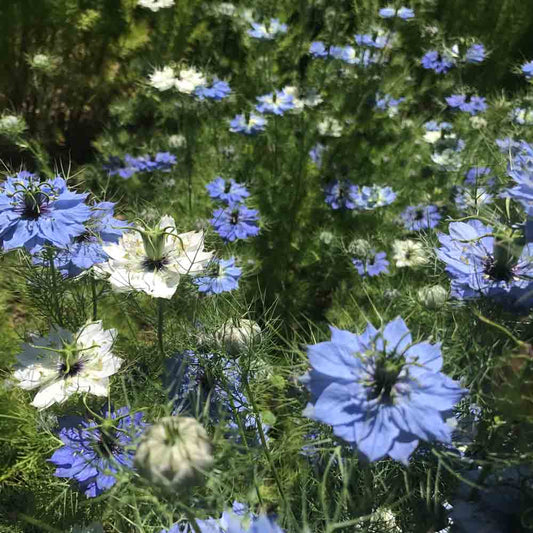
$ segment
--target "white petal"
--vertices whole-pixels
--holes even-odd
[[[66,387],[67,384],[65,380],[58,380],[42,388],[36,395],[31,403],[31,404],[39,409],[44,409],[56,403],[61,403],[67,399],[70,394],[67,392]]]

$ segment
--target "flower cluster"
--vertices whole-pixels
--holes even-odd
[[[438,209],[435,205],[417,205],[408,207],[401,213],[401,218],[406,229],[410,231],[418,231],[433,228],[437,226],[441,218]]]
[[[176,163],[176,156],[168,152],[158,152],[153,158],[149,155],[136,157],[126,154],[123,160],[117,156],[111,156],[104,165],[104,169],[108,172],[109,176],[113,176],[117,175],[123,179],[129,179],[135,174],[141,172],[152,172],[156,171],[169,172]]]

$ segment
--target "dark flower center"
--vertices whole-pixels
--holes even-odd
[[[117,440],[116,435],[111,431],[107,429],[102,429],[97,440],[95,444],[95,448],[102,456],[109,457],[120,450],[121,446]]]
[[[89,242],[93,240],[93,234],[87,231],[80,235],[75,237],[73,239],[75,243],[84,243]]]
[[[231,183],[228,181],[225,185],[224,189],[224,193],[227,194],[230,192],[231,188]]]
[[[238,223],[239,219],[239,213],[237,210],[232,212],[230,218],[230,222],[232,225],[236,225]]]
[[[483,263],[484,267],[483,271],[491,280],[499,282],[503,281],[509,283],[513,278],[513,273],[514,275],[512,264],[508,262],[497,262],[494,258],[489,256],[485,259]]]
[[[24,195],[24,205],[22,211],[22,218],[29,220],[36,220],[40,217],[43,212],[47,210],[47,206],[48,202],[47,196],[39,192],[33,194],[28,193]]]
[[[74,376],[78,374],[84,366],[82,360],[78,360],[69,365],[68,366],[66,362],[62,362],[59,367],[59,372],[62,379],[66,379]]]
[[[424,211],[421,209],[420,209],[415,212],[414,220],[417,221],[421,221],[424,217]]]
[[[373,379],[368,395],[368,400],[379,399],[384,403],[392,403],[392,390],[397,381],[403,365],[396,361],[394,362],[377,360],[376,367],[374,374]]]
[[[144,270],[151,271],[155,270],[160,271],[164,269],[170,262],[167,257],[163,257],[158,259],[154,259],[147,257],[145,257],[142,262],[142,266]]]

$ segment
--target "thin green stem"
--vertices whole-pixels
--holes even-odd
[[[98,298],[96,288],[96,282],[95,278],[92,274],[91,277],[91,283],[92,305],[92,320],[95,321],[97,320],[98,302]]]
[[[162,359],[164,359],[165,355],[163,336],[164,316],[164,301],[162,298],[158,298],[157,303],[158,308],[157,327],[157,334],[159,351]]]

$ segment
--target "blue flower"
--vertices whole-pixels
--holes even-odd
[[[437,207],[433,205],[422,205],[408,206],[401,215],[405,228],[411,231],[421,231],[421,230],[433,228],[437,226],[442,217],[439,213]]]
[[[100,423],[81,420],[78,426],[64,427],[60,430],[59,436],[64,445],[54,452],[49,461],[58,467],[53,475],[76,480],[87,497],[96,497],[113,486],[116,482],[116,475],[120,469],[132,469],[134,450],[132,444],[140,435],[145,425],[142,411],[130,416],[128,407],[124,407],[112,412],[104,412],[104,420]]]
[[[325,188],[325,192],[326,196],[325,201],[333,210],[344,209],[355,209],[355,204],[354,199],[358,189],[353,183],[348,180],[340,181],[336,180],[329,183]]]
[[[194,92],[194,93],[200,101],[207,99],[218,101],[228,97],[231,93],[231,89],[228,83],[221,80],[215,79],[211,85],[211,86],[202,85],[197,87]]]
[[[395,200],[397,195],[390,186],[382,187],[374,185],[371,186],[364,186],[355,193],[354,200],[356,209],[369,211],[381,207],[389,205]]]
[[[446,101],[450,107],[454,108],[458,108],[462,111],[470,113],[471,115],[475,115],[486,110],[488,106],[484,97],[473,96],[469,99],[464,95],[459,94],[455,94],[446,98]]]
[[[475,185],[480,183],[482,177],[490,175],[492,171],[490,167],[471,167],[466,173],[465,178],[465,182],[464,180],[465,185]],[[492,185],[493,181],[489,180],[487,183],[488,185]]]
[[[271,18],[269,22],[264,24],[255,22],[251,22],[252,28],[247,31],[249,36],[256,38],[260,40],[273,40],[279,35],[283,34],[287,32],[287,25],[283,23],[280,23],[279,19],[275,18]]]
[[[405,101],[405,97],[401,97],[396,99],[391,96],[392,95],[386,94],[380,97],[379,93],[376,97],[376,103],[375,107],[380,110],[387,111],[387,113],[390,117],[395,116],[398,112],[400,104]]]
[[[522,125],[526,125],[530,126],[533,125],[533,110],[531,109],[520,107],[516,107],[511,110],[510,115],[511,120],[516,124]]]
[[[504,239],[496,239],[493,228],[485,225],[478,220],[470,220],[466,222],[454,222],[449,225],[449,234],[438,234],[441,246],[437,251],[437,257],[446,264],[446,271],[451,279],[451,296],[460,299],[478,298],[482,295],[512,301],[516,304],[520,304],[531,282],[533,271],[533,245],[529,244],[524,247],[518,258],[513,256],[517,254],[510,253],[511,244]]]
[[[379,10],[379,16],[383,18],[389,18],[398,17],[404,20],[408,20],[414,18],[415,15],[414,12],[411,8],[402,7],[397,10],[394,8],[389,6]]]
[[[232,204],[241,202],[250,195],[250,194],[244,185],[237,183],[234,179],[226,180],[218,175],[213,181],[206,185],[206,189],[207,189],[211,198],[220,200],[228,204]]]
[[[372,251],[373,258],[360,259],[356,258],[352,259],[352,262],[361,277],[365,277],[367,276],[374,277],[382,273],[389,273],[388,269],[389,263],[386,257],[386,252],[380,252],[376,253]]]
[[[443,74],[449,71],[453,67],[455,66],[455,61],[453,57],[447,54],[442,54],[434,50],[429,51],[422,57],[421,62],[422,67],[429,70],[432,70],[438,74]]]
[[[270,93],[256,98],[260,102],[256,106],[256,110],[261,113],[266,113],[280,116],[289,110],[294,109],[294,98],[292,94],[287,94],[284,89],[280,91],[276,90],[274,93]]]
[[[442,122],[438,123],[438,122],[433,120],[425,123],[424,126],[427,132],[428,131],[438,131],[440,132],[444,130],[450,130],[454,127],[451,123],[447,122]]]
[[[307,351],[312,370],[301,378],[311,393],[312,399],[303,413],[312,419],[331,425],[335,435],[356,446],[359,452],[372,462],[387,456],[406,463],[421,439],[428,441],[451,442],[452,427],[445,424],[444,417],[461,398],[465,391],[454,381],[441,372],[442,360],[440,344],[433,345],[428,342],[414,343],[405,322],[399,316],[379,331],[369,322],[366,329],[361,335],[331,327],[331,341],[308,346]]]
[[[313,146],[313,148],[309,151],[309,155],[314,164],[319,168],[322,166],[323,155],[326,149],[326,148],[322,143],[318,143]]]
[[[234,119],[231,120],[230,125],[230,131],[250,135],[254,135],[265,130],[267,121],[263,116],[252,113],[247,116],[244,114],[237,114]]]
[[[329,54],[328,50],[323,42],[319,41],[316,41],[311,43],[309,51],[310,55],[315,58],[319,58],[323,59],[328,57],[330,55]]]
[[[259,213],[256,209],[251,209],[242,204],[215,209],[213,213],[213,217],[210,221],[217,233],[226,241],[232,242],[241,239],[247,239],[248,237],[255,236],[259,233],[259,226],[256,224],[259,219]]]
[[[484,45],[480,43],[478,43],[470,46],[467,50],[465,56],[465,61],[468,63],[478,64],[484,61],[486,55],[486,51]]]
[[[365,47],[381,49],[385,48],[389,41],[390,35],[379,33],[377,35],[367,34],[358,34],[354,35],[354,39],[357,45]]]
[[[521,70],[525,77],[529,80],[533,79],[533,61],[530,61],[522,65]]]
[[[210,294],[219,294],[223,292],[231,291],[238,288],[239,280],[242,273],[241,268],[235,266],[235,258],[231,257],[229,260],[215,259],[207,268],[207,272],[213,271],[211,276],[204,276],[195,278],[194,282],[198,287],[199,292]]]
[[[117,175],[124,179],[128,179],[138,172],[151,172],[159,170],[165,172],[169,172],[176,163],[176,156],[168,152],[157,152],[153,160],[149,155],[134,157],[129,154],[124,155],[124,163],[118,156],[111,156],[104,165],[110,176]]]
[[[508,168],[508,173],[514,182],[514,187],[505,190],[502,196],[508,196],[521,203],[525,209],[530,209],[533,205],[533,147],[529,143],[521,141],[519,150],[517,149],[512,158],[512,163]]]
[[[86,223],[86,231],[73,239],[67,247],[59,249],[53,259],[55,267],[66,277],[74,277],[79,275],[96,264],[106,262],[109,258],[103,249],[102,245],[108,243],[117,243],[123,232],[130,224],[113,217],[114,204],[110,202],[100,202],[91,207],[92,213],[91,217]],[[37,253],[32,260],[36,264],[45,265],[49,264],[49,259]]]
[[[22,171],[15,176],[10,177],[0,186],[0,241],[5,251],[23,247],[33,253],[39,251],[45,244],[64,248],[76,237],[86,232],[84,224],[91,215],[91,210],[84,202],[88,195],[75,193],[69,190],[65,180],[60,177],[43,181],[30,172]]]

